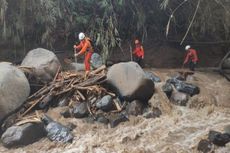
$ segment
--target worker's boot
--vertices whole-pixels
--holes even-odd
[[[89,77],[90,71],[86,71],[85,74],[84,78],[85,80]]]

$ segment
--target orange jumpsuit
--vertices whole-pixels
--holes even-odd
[[[133,53],[136,57],[141,58],[143,59],[144,57],[144,50],[142,45],[140,44],[136,44],[135,48]]]
[[[195,68],[197,64],[198,60],[198,58],[197,53],[195,49],[189,49],[187,52],[184,62],[184,64],[189,63],[189,67],[191,71],[195,71]]]
[[[86,71],[90,71],[90,60],[93,53],[93,48],[92,46],[89,38],[85,38],[85,39],[81,41],[79,45],[76,46],[76,49],[80,50],[79,53],[80,55],[84,53],[85,53],[85,60],[84,58],[85,69]]]

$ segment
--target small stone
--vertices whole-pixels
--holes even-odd
[[[112,97],[110,95],[106,95],[108,96],[105,96],[100,100],[96,103],[96,106],[97,108],[102,110],[106,112],[110,111],[114,109],[113,100],[112,102]]]
[[[66,126],[68,128],[72,131],[73,130],[77,127],[75,124],[69,122]]]
[[[83,118],[88,116],[89,112],[88,113],[87,103],[85,102],[81,103],[80,103],[76,105],[73,111],[73,114],[75,118]]]
[[[109,122],[109,121],[105,116],[101,114],[102,115],[98,115],[96,121],[97,119],[97,122],[105,124],[108,124]]]
[[[70,110],[68,109],[65,110],[60,113],[64,118],[70,118],[71,116]]]
[[[162,114],[161,110],[158,108],[153,108],[153,110],[145,113],[144,114],[143,116],[148,119],[149,118],[156,118],[161,116]]]
[[[212,146],[213,146],[211,142],[207,140],[204,139],[199,142],[197,150],[203,152],[203,153],[207,153],[212,150]]]
[[[188,102],[189,98],[190,97],[186,94],[181,92],[173,92],[171,98],[171,102],[172,100],[173,104],[181,106],[186,106]]]
[[[120,124],[122,122],[130,121],[129,120],[127,116],[123,114],[119,114],[118,116],[110,121],[110,127],[113,128]]]
[[[163,92],[167,95],[168,99],[169,98],[171,97],[173,90],[173,88],[171,84],[167,82],[166,81],[166,85],[165,83],[162,87]]]
[[[129,104],[128,105],[126,108],[128,115],[135,115],[133,116],[141,115],[143,112],[143,103],[138,100],[135,100],[133,101]]]

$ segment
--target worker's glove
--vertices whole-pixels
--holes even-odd
[[[140,57],[143,59],[144,59],[144,56]]]
[[[192,62],[196,65],[198,63],[196,62]]]
[[[72,47],[75,49],[77,49],[77,46],[75,45]]]
[[[74,56],[76,57],[80,54],[77,53],[75,53]]]

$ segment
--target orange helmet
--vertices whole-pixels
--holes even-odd
[[[135,42],[135,44],[139,44],[140,43],[139,40],[136,39]]]

